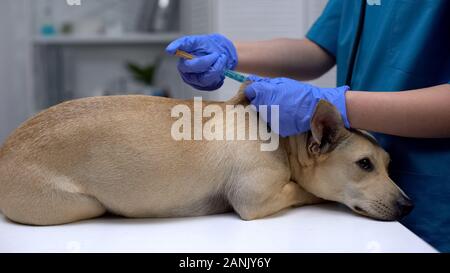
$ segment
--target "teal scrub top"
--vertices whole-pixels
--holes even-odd
[[[352,90],[369,91],[399,91],[423,88],[450,83],[450,0],[330,0],[323,13],[308,32],[307,37],[335,57],[337,65],[337,86],[348,84]],[[380,144],[390,153],[392,160],[389,173],[393,179],[414,201],[415,209],[401,222],[407,227],[440,251],[450,253],[450,139],[419,139],[399,137],[381,134],[375,134]],[[352,62],[354,68],[349,72]]]

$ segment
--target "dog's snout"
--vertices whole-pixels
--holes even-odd
[[[407,215],[411,212],[414,207],[414,205],[412,201],[407,197],[402,197],[401,199],[397,201],[397,206],[400,218],[401,217],[403,217]]]

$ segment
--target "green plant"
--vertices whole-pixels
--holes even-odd
[[[69,35],[73,33],[74,29],[74,25],[72,23],[68,22],[64,23],[61,27],[61,33],[65,35]]]
[[[153,85],[154,77],[160,61],[159,62],[159,58],[155,63],[148,65],[140,65],[135,63],[129,62],[126,64],[128,70],[133,76],[133,78],[137,81],[145,84],[146,85]]]

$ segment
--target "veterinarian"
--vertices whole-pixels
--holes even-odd
[[[193,60],[181,60],[178,67],[184,81],[199,90],[216,90],[223,85],[225,69],[231,69],[272,78],[249,77],[254,81],[246,90],[246,95],[254,105],[280,105],[280,135],[285,136],[298,134],[310,130],[309,123],[318,99],[326,99],[338,108],[347,126],[364,129],[373,132],[382,146],[390,153],[392,160],[390,167],[391,177],[415,201],[415,210],[403,220],[403,224],[441,251],[450,252],[450,57],[450,0],[416,1],[361,0],[357,1],[330,0],[323,13],[309,31],[304,40],[280,39],[258,42],[233,42],[219,34],[182,37],[169,45],[167,51],[172,54],[179,48],[201,57]],[[337,66],[337,88],[322,88],[302,82],[320,77],[336,64]]]

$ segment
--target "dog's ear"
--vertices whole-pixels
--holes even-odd
[[[320,100],[316,107],[314,114],[311,120],[311,132],[312,136],[308,144],[308,150],[310,154],[315,154],[315,155],[328,153],[332,151],[344,138],[350,134],[345,128],[343,120],[339,112],[334,105],[324,100]]]

